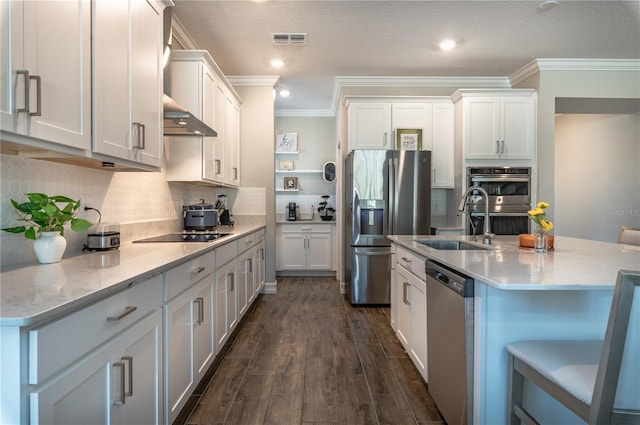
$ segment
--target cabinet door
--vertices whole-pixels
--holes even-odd
[[[215,288],[213,276],[208,276],[202,284],[199,284],[195,291],[195,297],[193,301],[194,316],[193,321],[193,350],[194,380],[198,383],[215,357],[216,352],[214,304],[215,300]]]
[[[433,139],[432,150],[432,188],[454,188],[454,111],[452,103],[433,103],[432,125],[433,129],[432,135]]]
[[[278,270],[302,270],[307,268],[307,251],[306,247],[307,243],[306,234],[302,233],[281,233],[277,239],[277,266]]]
[[[191,292],[186,292],[173,300],[163,307],[164,311],[164,330],[166,351],[165,355],[166,373],[165,382],[167,398],[166,402],[168,422],[172,423],[179,413],[195,385],[193,372],[193,344],[194,304]]]
[[[220,80],[216,79],[215,84],[215,96],[214,100],[215,106],[215,124],[214,129],[217,133],[217,137],[214,138],[214,168],[215,180],[216,180],[224,184],[226,175],[225,154],[225,133],[227,101],[226,88]]]
[[[216,269],[216,306],[215,310],[216,316],[215,326],[216,330],[217,352],[222,347],[237,324],[237,309],[236,298],[237,294],[236,287],[236,262],[234,260]]]
[[[411,276],[410,296],[411,312],[411,334],[410,355],[416,367],[424,378],[427,382],[427,336],[426,325],[427,321],[426,312],[426,286],[425,282],[421,281],[414,276]]]
[[[314,234],[312,233],[307,235],[307,269],[312,270],[331,270],[332,264],[331,265],[332,253],[331,234]]]
[[[500,151],[501,157],[508,159],[533,159],[534,155],[536,129],[535,128],[535,102],[533,98],[529,97],[504,97],[500,99],[501,121],[501,126],[502,130]]]
[[[240,183],[239,141],[239,107],[233,98],[228,96],[226,103],[225,148],[225,164],[226,168],[225,175],[226,184],[233,187],[238,187]]]
[[[157,10],[145,0],[136,0],[131,2],[131,51],[130,55],[131,67],[131,112],[132,130],[134,136],[132,140],[134,160],[141,163],[157,167],[161,166],[162,138],[162,93],[163,93],[161,72],[162,68],[162,46],[163,22],[161,10]]]
[[[162,402],[162,355],[161,312],[158,310],[122,335],[119,354],[112,358],[112,390],[115,396],[112,400],[111,409],[111,415],[112,423],[125,425],[130,424],[160,424],[164,422],[161,408]]]
[[[464,99],[463,127],[463,136],[466,146],[465,159],[494,159],[498,158],[500,148],[499,113],[500,102],[498,97],[475,97]]]
[[[129,54],[129,0],[95,1],[93,14],[95,24],[93,40],[94,94],[94,126],[93,151],[99,153],[119,158],[132,160],[131,145],[132,129],[130,123]]]
[[[2,71],[0,95],[2,116],[2,129],[76,148],[89,150],[91,145],[91,3],[80,0],[55,2],[47,1],[5,1],[0,5],[2,17],[2,35],[0,43],[0,60]]]
[[[433,105],[430,103],[401,103],[392,105],[392,127],[395,134],[397,129],[422,129],[422,150],[432,150],[432,113]],[[397,148],[394,138],[393,147]]]
[[[109,424],[109,411],[111,407],[111,397],[109,384],[113,366],[110,364],[112,347],[104,346],[86,358],[79,361],[65,373],[51,382],[31,392],[30,397],[30,424],[63,424],[68,425],[103,424]]]
[[[265,282],[266,273],[265,252],[265,242],[261,241],[256,248],[254,258],[255,265],[254,282],[254,292],[256,296],[258,295],[264,286]]]
[[[253,252],[250,250],[241,255],[238,259],[238,268],[237,287],[236,285],[237,293],[238,310],[239,318],[243,316],[247,309],[249,299],[253,291]]]
[[[411,289],[410,277],[410,273],[400,265],[396,264],[396,284],[399,294],[397,303],[398,307],[396,315],[396,320],[397,328],[396,333],[400,341],[406,350],[410,351],[411,327],[411,308],[410,293]]]
[[[391,121],[391,104],[387,103],[353,103],[349,106],[348,113],[349,139],[349,150],[362,148],[375,149],[393,149],[393,140]]]
[[[202,98],[203,121],[216,131],[215,103],[216,81],[213,72],[207,67],[203,65],[203,100]],[[202,165],[203,169],[203,174],[202,178],[206,180],[216,181],[217,177],[216,172],[216,157],[215,153],[216,141],[214,137],[203,137],[203,161]]]

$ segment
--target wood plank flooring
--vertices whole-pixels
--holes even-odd
[[[382,307],[352,307],[339,292],[339,284],[334,278],[318,277],[278,277],[278,294],[261,296],[228,349],[211,370],[212,380],[202,383],[178,419],[177,424],[202,425],[232,424],[245,425],[312,425],[335,424],[352,425],[415,424],[445,424],[419,375],[389,325],[389,309]]]

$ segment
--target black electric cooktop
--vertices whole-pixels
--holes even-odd
[[[182,233],[172,233],[154,237],[133,241],[134,243],[157,242],[210,242],[229,235],[231,233],[221,233],[199,232],[184,232]]]

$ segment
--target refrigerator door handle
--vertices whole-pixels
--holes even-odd
[[[394,158],[395,157],[391,156],[388,161],[388,189],[389,193],[387,195],[388,205],[388,217],[386,233],[389,235],[394,234],[394,229],[395,225],[394,221],[395,215],[395,181],[396,183],[395,168]]]

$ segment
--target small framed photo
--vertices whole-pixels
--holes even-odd
[[[290,171],[294,170],[294,161],[292,160],[279,160],[278,163],[278,170],[281,171]]]
[[[297,133],[278,133],[276,140],[276,153],[298,153],[298,146]]]
[[[284,189],[287,190],[297,190],[298,188],[298,181],[297,177],[284,177]]]
[[[422,129],[396,129],[396,150],[422,150]]]

